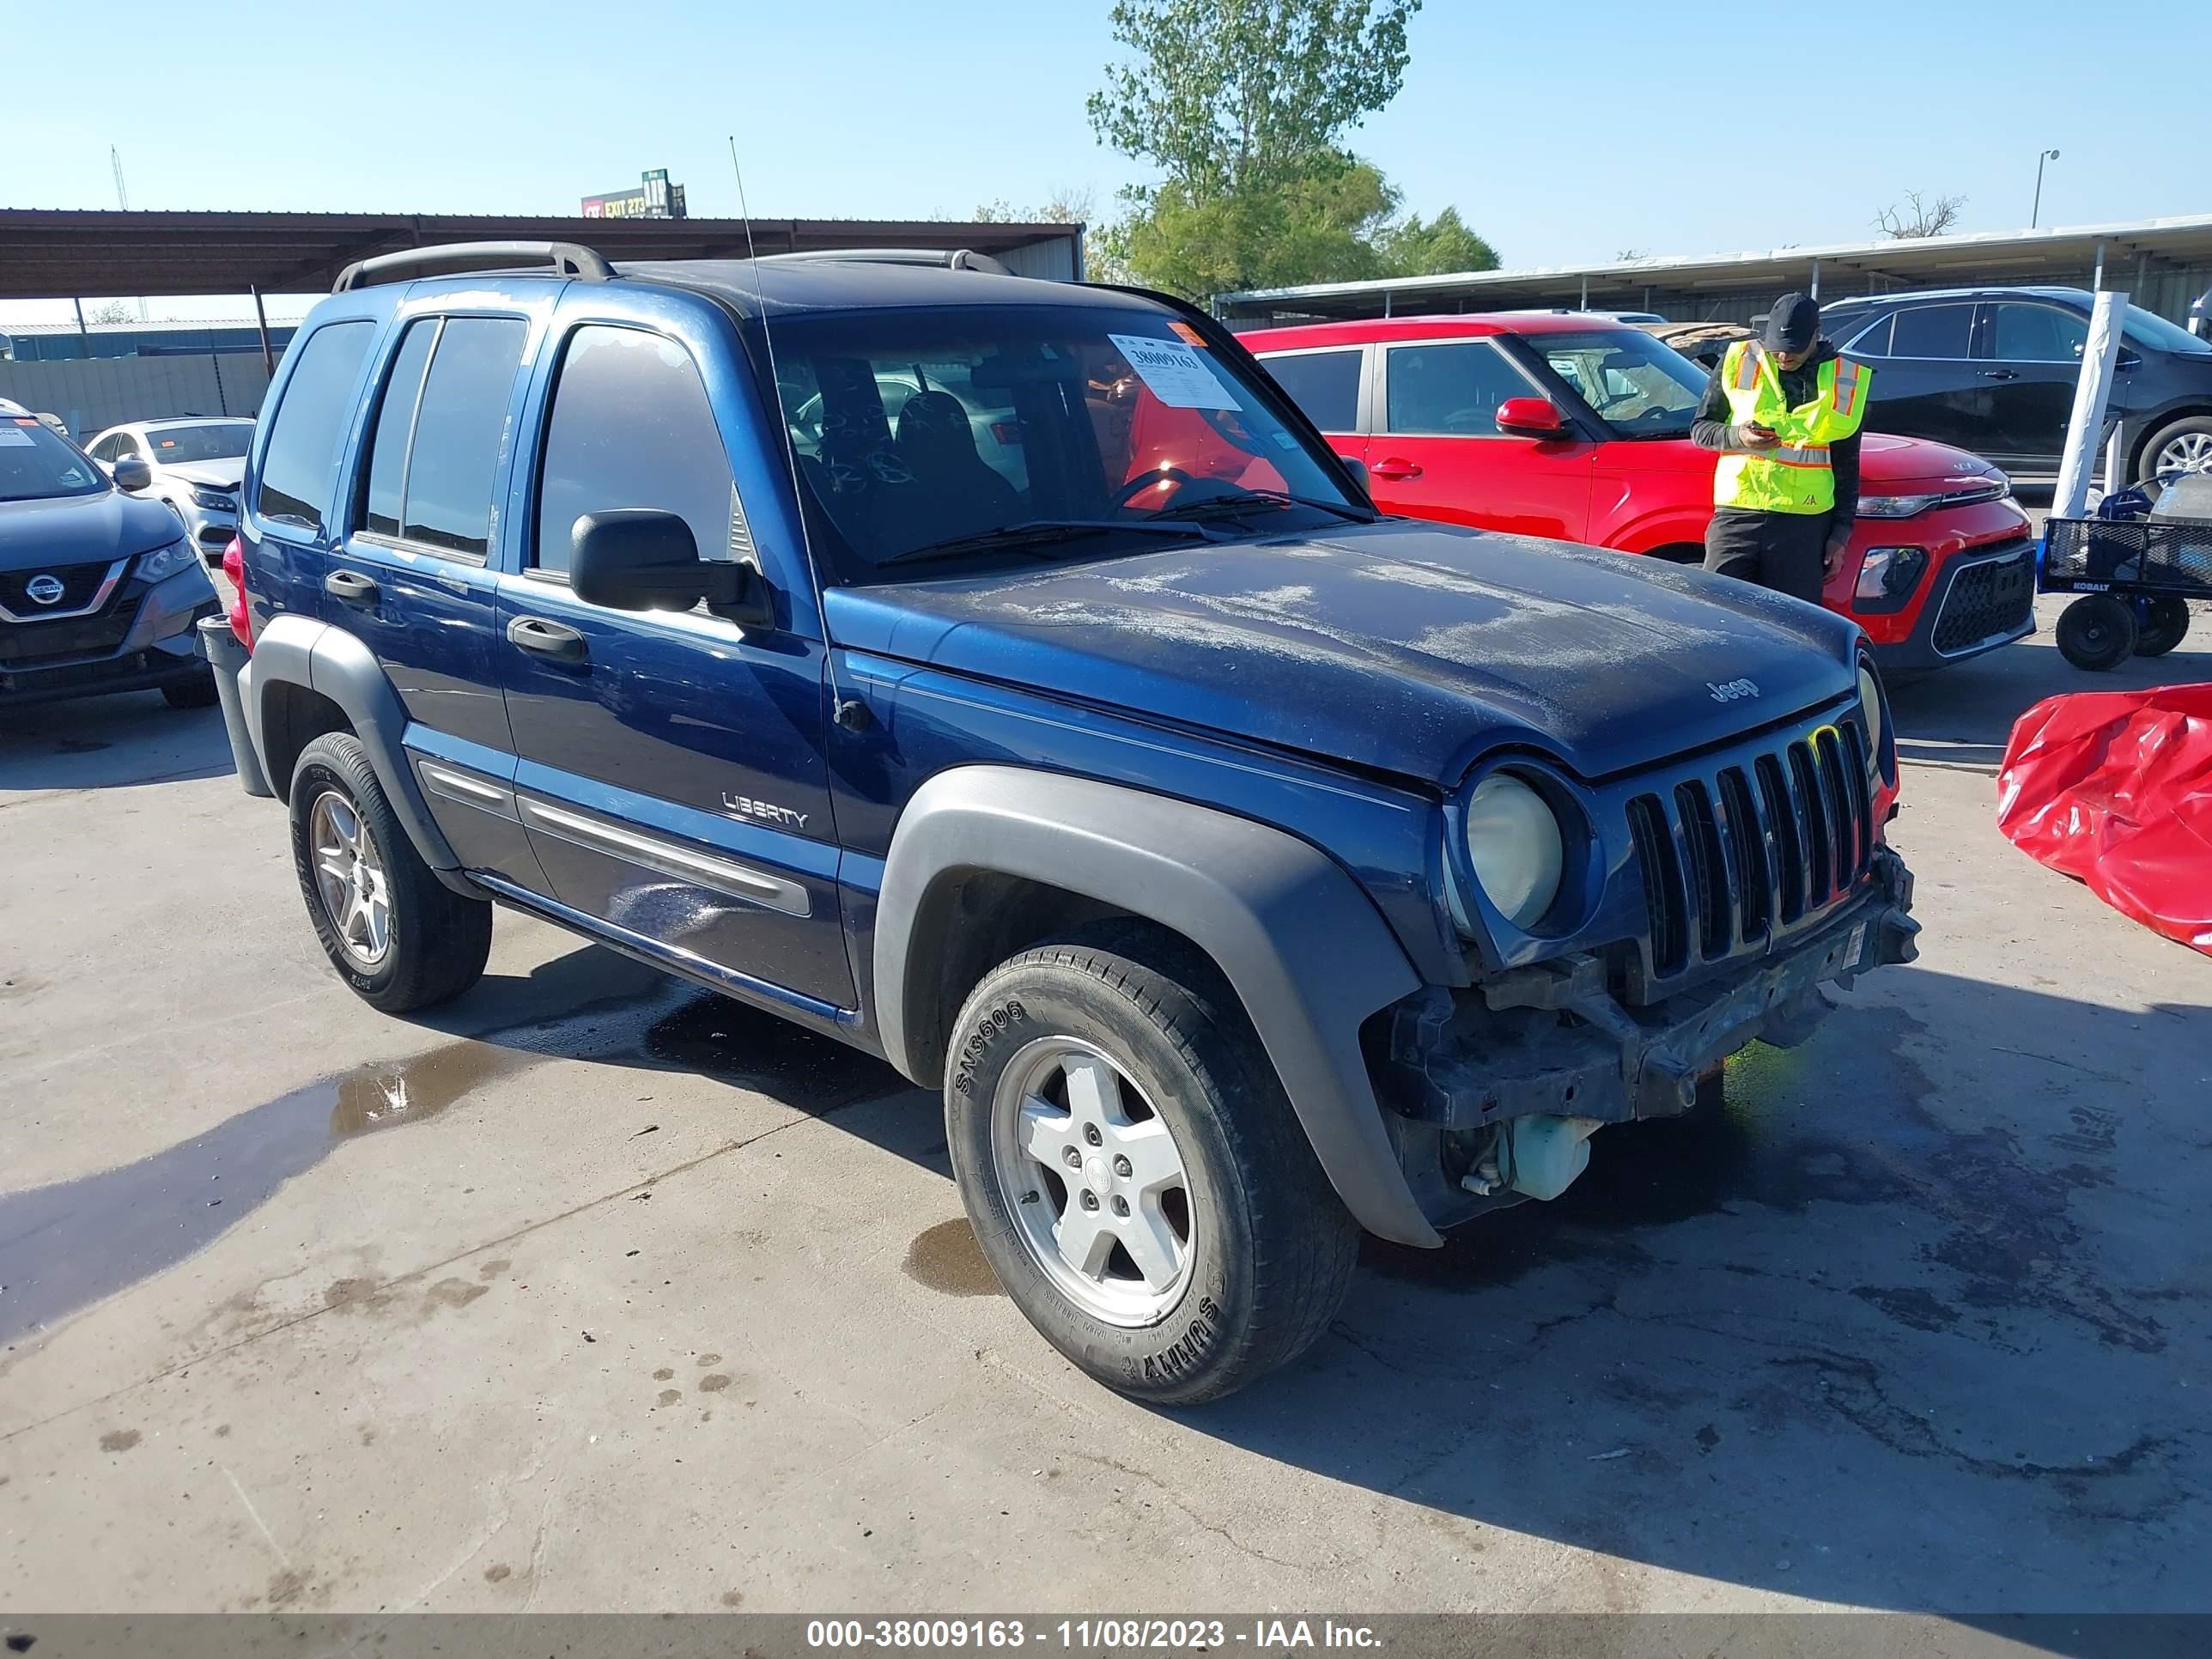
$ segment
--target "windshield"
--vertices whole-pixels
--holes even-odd
[[[197,463],[246,457],[251,444],[254,423],[244,420],[189,425],[155,426],[146,430],[149,461],[155,465]]]
[[[108,487],[106,478],[87,456],[33,416],[0,417],[0,501],[99,494]]]
[[[1268,532],[1344,510],[1366,517],[1283,417],[1279,395],[1204,344],[1196,331],[1162,313],[1099,307],[988,307],[836,314],[777,324],[772,341],[780,398],[815,522],[845,580],[868,581],[885,565],[950,544],[951,552],[1030,559],[1158,546],[1161,525],[1192,518],[1224,534]],[[1080,524],[1081,538],[1055,538],[1045,526]]]
[[[1620,436],[1631,438],[1686,436],[1708,379],[1704,370],[1678,352],[1640,330],[1620,329],[1524,335],[1523,343],[1540,354],[1551,368]]]
[[[2212,352],[2212,344],[2188,333],[2186,330],[2138,306],[2130,305],[2123,328],[2123,337],[2138,345],[2165,351],[2201,356]]]

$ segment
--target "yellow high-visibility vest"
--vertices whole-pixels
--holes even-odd
[[[1782,440],[1778,447],[1754,453],[1725,453],[1716,468],[1714,495],[1715,506],[1806,514],[1826,514],[1835,505],[1829,447],[1860,430],[1873,372],[1859,362],[1833,356],[1819,366],[1815,398],[1793,407],[1786,402],[1775,367],[1756,341],[1742,339],[1728,347],[1720,372],[1732,423],[1758,423],[1774,430]]]

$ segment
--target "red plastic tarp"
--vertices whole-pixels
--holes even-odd
[[[1999,777],[1998,827],[2015,845],[2047,866],[2081,880],[2113,908],[2169,938],[2212,955],[2212,685],[2200,683],[2136,691],[2083,693],[2049,698],[2029,709],[2014,726]]]

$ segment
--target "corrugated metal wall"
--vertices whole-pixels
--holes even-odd
[[[269,380],[258,354],[223,353],[46,362],[0,362],[0,394],[35,411],[57,414],[74,435],[85,439],[119,422],[190,416],[256,416]]]
[[[1081,280],[1080,238],[1060,237],[1024,247],[1010,250],[996,256],[1014,275],[1071,283]]]

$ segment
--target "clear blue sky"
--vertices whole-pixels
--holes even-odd
[[[112,0],[92,15],[58,4],[11,8],[0,204],[78,209],[115,206],[108,147],[120,148],[133,207],[556,213],[666,166],[699,216],[735,215],[738,199],[724,137],[736,133],[758,216],[923,217],[1089,190],[1103,218],[1138,169],[1095,143],[1082,107],[1110,55],[1107,0],[841,0],[495,6],[391,0],[369,7]],[[2063,150],[2045,175],[2045,225],[2212,212],[2212,100],[2204,94],[2212,24],[2202,5],[2125,0],[2097,9],[2047,1],[1680,7],[1624,0],[1530,6],[1431,0],[1412,25],[1413,63],[1399,100],[1351,137],[1425,215],[1451,203],[1516,266],[1869,237],[1875,212],[1911,189],[1965,195],[1964,229],[2025,227],[2039,148]]]

